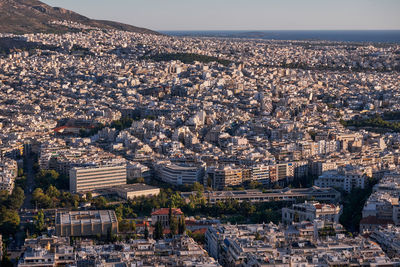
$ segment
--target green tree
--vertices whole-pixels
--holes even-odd
[[[164,238],[163,231],[163,227],[161,222],[160,221],[156,221],[158,222],[155,225],[155,227],[153,237],[155,240],[159,240]]]
[[[3,206],[0,211],[0,232],[4,234],[5,235],[14,234],[17,230],[20,223],[20,218],[17,211],[13,210],[7,209]]]
[[[93,204],[97,207],[95,208],[101,209],[105,209],[107,205],[107,201],[104,197],[100,196],[101,197],[98,197],[94,199]]]
[[[19,187],[15,187],[13,191],[8,200],[9,203],[8,206],[11,209],[16,210],[20,209],[23,204],[25,198],[24,193],[24,191]]]
[[[145,181],[143,177],[139,177],[136,179],[136,183],[144,183]]]
[[[131,230],[130,227],[130,222],[128,220],[124,219],[122,220],[120,220],[119,223],[119,231],[124,232],[129,232]]]
[[[51,198],[58,198],[60,196],[60,192],[54,185],[50,185],[46,191],[46,195],[50,197]]]
[[[34,224],[36,231],[37,232],[39,233],[45,230],[46,227],[45,222],[45,218],[43,210],[39,210],[37,214],[37,215],[34,216]]]
[[[136,232],[136,223],[132,220],[131,219],[129,225],[130,231]]]
[[[0,266],[5,267],[12,267],[14,266],[12,262],[7,254],[6,250],[3,250],[4,254],[3,252],[3,257],[0,262]]]
[[[173,216],[172,211],[172,206],[171,208],[172,204],[171,203],[169,207],[168,218],[168,223],[170,226],[172,219],[172,214]]]
[[[44,193],[42,189],[41,188],[37,188],[33,191],[32,196],[33,199],[39,199],[43,194],[44,196]]]
[[[171,236],[173,236],[177,234],[178,230],[178,222],[176,216],[172,216],[172,218],[170,224],[170,228]]]
[[[52,200],[49,196],[44,194],[43,190],[40,188],[36,188],[33,193],[32,196],[32,204],[40,208],[50,208],[54,206],[54,202]]]
[[[86,195],[86,199],[89,201],[91,201],[93,197],[91,192],[87,192]]]
[[[149,230],[146,222],[145,222],[144,237],[146,240],[149,238]]]
[[[45,170],[41,169],[37,174],[35,178],[36,185],[41,188],[47,189],[50,185],[56,185],[58,180],[60,176],[59,173],[54,170]]]
[[[170,198],[171,199],[170,202],[170,207],[175,208],[179,208],[184,206],[184,202],[182,198],[178,192],[175,192],[175,194],[172,194]]]
[[[262,240],[262,238],[259,232],[257,231],[255,236],[255,240]]]
[[[6,190],[1,190],[0,193],[0,205],[5,205],[6,201],[8,201],[9,196],[9,192]]]
[[[118,205],[115,209],[115,211],[118,221],[121,221],[123,217],[123,212],[124,208],[122,204]]]
[[[181,235],[185,233],[186,229],[185,220],[183,216],[181,216],[179,220],[178,229],[178,233]]]
[[[192,186],[192,191],[201,192],[205,191],[204,190],[204,186],[198,182],[195,182]]]

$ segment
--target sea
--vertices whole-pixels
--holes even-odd
[[[321,41],[348,42],[365,43],[389,43],[400,44],[400,30],[295,30],[283,30],[281,31],[162,31],[163,34],[174,36],[199,37],[209,37],[232,38],[254,39],[277,40],[289,40],[308,41],[306,40]]]

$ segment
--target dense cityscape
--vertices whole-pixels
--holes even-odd
[[[335,42],[314,40],[287,41],[235,38],[180,37],[104,29],[66,20],[49,22],[70,29],[67,33],[0,34],[0,248],[1,266],[281,266],[400,266],[400,44]]]

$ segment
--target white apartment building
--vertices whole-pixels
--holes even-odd
[[[270,180],[269,167],[268,165],[256,165],[258,166],[253,166],[251,169],[251,180],[260,182],[261,183],[264,185],[266,185],[270,184]]]
[[[121,185],[125,185],[127,182],[127,176],[126,165],[109,165],[111,166],[88,167],[76,167],[71,169],[69,173],[70,175],[70,191],[73,193],[84,192]]]
[[[347,172],[342,172],[334,170],[330,170],[332,171],[327,171],[320,175],[317,180],[314,181],[315,186],[322,187],[322,188],[329,187],[341,188],[347,192],[350,193],[352,189],[357,188],[364,189],[367,181],[367,176],[362,172],[358,170],[354,170]]]
[[[199,182],[203,185],[204,175],[204,167],[202,166],[177,165],[175,164],[165,164],[159,169],[159,173],[161,180],[167,183],[175,185],[190,185],[196,183],[194,182]]]
[[[282,221],[287,224],[291,224],[293,222],[309,221],[313,221],[316,219],[338,223],[340,215],[342,211],[342,207],[338,205],[328,204],[324,204],[317,202],[306,202],[305,203],[293,204],[291,208],[282,208]]]
[[[16,161],[8,159],[0,159],[0,191],[4,190],[10,193],[13,191],[15,182],[15,178],[17,177],[18,166]]]

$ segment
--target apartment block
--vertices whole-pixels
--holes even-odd
[[[126,165],[118,165],[114,166],[112,165],[110,166],[86,167],[75,167],[70,170],[70,191],[73,193],[77,193],[88,192],[93,190],[111,187],[119,185],[125,185],[127,182],[127,176]]]

